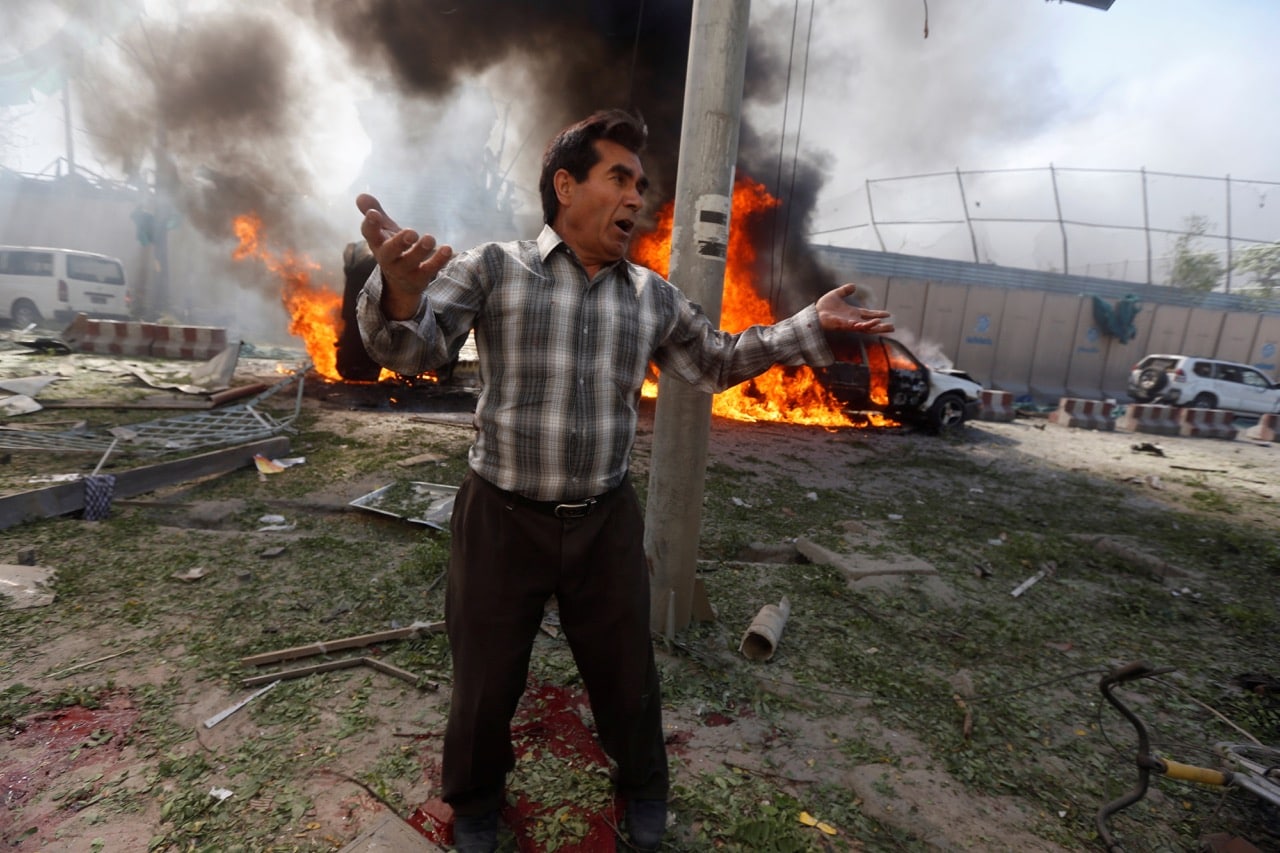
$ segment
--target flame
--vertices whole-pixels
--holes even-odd
[[[232,227],[240,243],[233,253],[234,260],[256,259],[282,282],[282,302],[290,316],[289,332],[302,338],[317,373],[331,380],[342,380],[336,365],[336,345],[343,328],[341,294],[310,279],[320,265],[289,250],[276,254],[262,245],[262,221],[254,212],[235,217]],[[810,369],[774,367],[757,377],[714,396],[712,414],[745,422],[758,420],[832,427],[895,424],[874,412],[855,424],[844,411],[841,403],[824,388]],[[739,176],[734,185],[726,271],[721,314],[721,328],[734,333],[755,324],[772,324],[776,319],[768,302],[757,294],[753,272],[757,254],[748,236],[750,229],[741,227],[780,204],[761,183]],[[668,203],[659,214],[656,228],[633,241],[631,259],[667,277],[675,207]],[[887,371],[873,370],[872,399],[881,404],[887,399]],[[642,396],[657,397],[657,382],[645,380]],[[405,379],[384,368],[377,381]],[[433,372],[416,378],[429,382],[439,381]]]
[[[713,396],[712,412],[716,415],[737,420],[754,421],[760,420],[832,427],[854,426],[840,402],[827,392],[809,367],[787,368],[776,366],[754,379]],[[776,319],[768,302],[757,294],[753,276],[757,254],[749,238],[750,229],[742,227],[780,203],[763,185],[747,177],[739,176],[734,184],[727,260],[720,326],[727,331],[738,332],[754,324],[772,324]],[[657,228],[635,239],[631,254],[632,259],[665,277],[669,275],[669,260],[674,208],[669,203],[659,212]],[[647,379],[642,390],[644,397],[657,396],[657,383]],[[893,423],[875,415],[869,420],[876,425]]]
[[[302,338],[316,372],[329,379],[341,379],[336,366],[336,344],[342,330],[342,295],[321,284],[312,284],[312,273],[320,268],[314,261],[289,251],[275,253],[267,249],[261,239],[262,221],[254,212],[234,217],[233,228],[240,243],[231,256],[236,260],[255,259],[261,262],[266,270],[279,278],[283,287],[281,299],[290,316],[289,332]]]

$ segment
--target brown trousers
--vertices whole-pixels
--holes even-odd
[[[457,493],[451,519],[452,540],[445,614],[452,656],[454,681],[443,751],[443,799],[460,815],[480,814],[501,807],[506,774],[515,766],[509,726],[526,684],[532,645],[550,595],[556,595],[562,628],[585,685],[602,747],[617,765],[616,786],[622,797],[666,799],[668,770],[661,716],[661,698],[649,627],[649,578],[643,547],[643,515],[629,479],[607,496],[584,518],[562,519],[514,498],[470,472]]]

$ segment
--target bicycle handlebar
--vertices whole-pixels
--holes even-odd
[[[1214,786],[1227,786],[1240,785],[1269,801],[1280,804],[1280,795],[1273,789],[1255,787],[1249,774],[1190,765],[1153,755],[1147,731],[1141,720],[1111,690],[1119,684],[1176,671],[1174,667],[1154,667],[1146,661],[1137,660],[1114,669],[1100,679],[1099,688],[1104,697],[1134,728],[1138,742],[1133,761],[1139,774],[1135,786],[1125,795],[1100,807],[1094,820],[1100,839],[1112,853],[1118,853],[1123,850],[1107,827],[1107,820],[1110,816],[1140,800],[1146,793],[1152,772],[1174,779]]]
[[[1156,668],[1146,661],[1138,660],[1117,668],[1103,676],[1099,683],[1099,688],[1105,699],[1121,713],[1134,727],[1138,742],[1135,763],[1138,770],[1138,778],[1136,784],[1127,794],[1101,807],[1096,814],[1095,824],[1101,839],[1109,851],[1118,851],[1122,850],[1109,830],[1106,822],[1108,817],[1140,800],[1146,793],[1152,769],[1163,770],[1158,760],[1150,755],[1150,741],[1146,730],[1140,719],[1112,693],[1112,689],[1115,685],[1173,671],[1172,667]]]

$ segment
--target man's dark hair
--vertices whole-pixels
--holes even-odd
[[[583,182],[599,159],[594,143],[602,139],[619,144],[637,155],[643,152],[647,139],[647,128],[641,116],[621,109],[610,109],[596,112],[589,117],[563,129],[549,143],[544,153],[539,185],[545,223],[551,224],[559,211],[559,203],[553,181],[554,175],[561,169],[565,169],[576,181]]]

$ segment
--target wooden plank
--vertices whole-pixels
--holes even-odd
[[[263,382],[230,388],[211,394],[209,400],[212,406],[219,406],[232,401],[257,394],[268,390],[269,386]]]
[[[355,657],[328,661],[310,665],[249,677],[242,679],[242,687],[252,687],[280,680],[287,680],[340,670],[365,665],[365,657]]]
[[[126,498],[152,491],[163,486],[216,474],[222,474],[253,464],[253,455],[260,454],[269,458],[288,454],[290,440],[282,435],[248,444],[217,450],[195,456],[115,473],[114,498]],[[84,481],[75,481],[0,497],[0,531],[30,521],[53,517],[84,510]]]
[[[130,400],[87,398],[74,398],[39,400],[43,407],[49,409],[158,409],[203,410],[211,409],[242,398],[258,394],[269,388],[264,382],[236,387],[205,395],[157,394]]]
[[[209,397],[181,397],[174,395],[156,395],[129,401],[91,398],[69,398],[57,400],[43,400],[39,401],[46,409],[110,409],[114,410],[151,409],[207,410],[214,407],[214,402]]]
[[[431,634],[443,632],[446,626],[443,620],[432,622],[416,622],[409,626],[356,636],[314,643],[266,652],[242,658],[240,663],[245,666],[256,666],[336,651],[369,646],[379,643],[416,637],[424,633]]]

